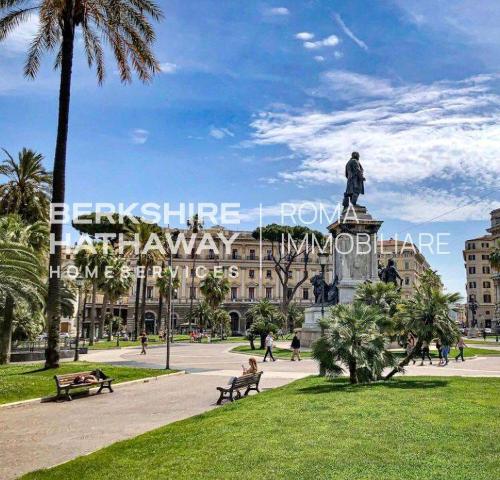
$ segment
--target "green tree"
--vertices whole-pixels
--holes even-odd
[[[424,341],[431,342],[434,338],[438,338],[444,343],[451,345],[457,340],[460,334],[457,325],[450,315],[451,307],[461,299],[459,293],[442,293],[442,282],[435,272],[428,270],[420,276],[420,285],[416,287],[415,295],[402,303],[400,312],[396,316],[396,328],[400,333],[400,337],[407,338],[411,335],[416,339],[415,348],[384,378],[389,379],[397,373],[403,371],[413,357],[421,348]]]
[[[247,325],[250,324],[247,335],[253,350],[254,348],[254,339],[256,336],[260,337],[260,348],[264,349],[265,343],[265,338],[269,332],[275,333],[283,324],[285,319],[283,313],[266,299],[263,299],[251,306],[245,315]]]
[[[43,156],[30,149],[23,148],[16,161],[13,156],[3,149],[7,157],[0,165],[0,175],[6,176],[8,181],[0,186],[0,214],[18,214],[24,222],[29,223],[43,220],[47,221],[49,217],[49,195],[52,182],[52,175],[46,171],[43,165]]]
[[[168,299],[171,293],[173,299],[174,294],[181,286],[181,281],[179,277],[169,268],[164,268],[159,276],[156,281],[156,285],[159,291],[160,299]],[[170,305],[167,301],[167,317],[166,324],[171,317]],[[159,319],[161,325],[161,314],[159,314],[160,318]]]
[[[288,309],[297,291],[301,286],[309,277],[309,256],[313,249],[323,245],[325,241],[325,237],[321,232],[312,230],[303,226],[288,226],[276,224],[271,224],[261,228],[257,228],[251,235],[256,239],[261,239],[271,243],[271,250],[269,259],[273,261],[275,270],[277,274],[282,290],[282,295],[280,308],[284,315],[287,316]],[[293,267],[301,264],[302,272],[301,278],[296,281],[294,285],[289,286]]]
[[[163,16],[160,9],[152,0],[123,0],[119,1],[101,0],[68,0],[62,1],[40,0],[0,0],[0,42],[21,24],[28,20],[33,13],[38,13],[39,25],[28,51],[28,55],[24,70],[25,77],[35,78],[39,70],[42,53],[56,51],[55,68],[60,69],[59,106],[53,173],[52,204],[63,204],[65,200],[65,178],[72,72],[76,32],[80,28],[83,49],[88,65],[95,65],[99,84],[104,81],[105,71],[103,43],[109,45],[116,60],[121,82],[130,82],[134,70],[141,81],[146,82],[161,69],[151,49],[155,36],[149,17],[157,21]],[[59,366],[60,286],[59,276],[51,275],[49,279],[48,304],[48,347],[46,357],[46,366],[51,369]],[[53,271],[58,271],[61,265],[61,248],[58,244],[50,255],[49,264]],[[51,232],[58,243],[62,238],[62,225],[54,222],[51,226]]]
[[[222,274],[217,274],[210,271],[201,283],[200,290],[205,300],[214,312],[221,304],[230,291],[230,284],[228,279],[223,277]]]
[[[90,280],[92,284],[91,305],[90,322],[89,345],[94,345],[95,332],[97,296],[99,287],[103,282],[106,267],[112,259],[113,255],[111,248],[106,246],[101,243],[95,243],[92,245],[83,245],[75,256],[75,266],[78,267],[82,275]],[[100,315],[104,315],[104,310]]]
[[[304,309],[294,302],[289,305],[288,309],[287,324],[293,329],[302,327],[304,320]]]
[[[497,241],[492,252],[489,257],[491,267],[496,270],[500,272],[500,240],[497,240]]]
[[[355,302],[349,305],[337,305],[331,308],[329,319],[322,322],[326,332],[313,344],[312,355],[326,371],[326,375],[333,376],[341,374],[344,370],[344,365],[348,367],[350,383],[354,384],[368,382],[379,378],[384,368],[394,364],[394,359],[391,353],[387,348],[389,340],[379,328],[383,315],[378,308],[366,305],[360,302]]]
[[[219,308],[211,311],[211,315],[212,327],[214,333],[219,333],[222,340],[231,334],[231,319],[229,313],[225,310]]]
[[[186,315],[186,318],[189,324],[193,324],[197,325],[201,328],[205,328],[212,329],[212,315],[213,311],[206,301],[202,301],[193,306],[193,309],[188,311]]]

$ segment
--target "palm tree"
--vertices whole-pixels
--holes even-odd
[[[181,281],[179,276],[175,275],[170,268],[164,268],[159,276],[156,281],[156,285],[159,291],[159,300],[167,299],[171,296],[173,297],[175,291],[181,287]],[[167,318],[165,323],[169,325],[169,319],[171,318],[170,303],[167,302]],[[159,320],[161,326],[161,311],[159,311]],[[167,331],[167,335],[171,334]]]
[[[410,335],[417,339],[413,350],[384,378],[389,379],[398,372],[403,371],[415,354],[420,351],[424,341],[431,342],[434,338],[438,338],[444,343],[451,344],[459,338],[459,330],[454,320],[450,315],[451,307],[461,299],[460,294],[456,293],[447,294],[442,292],[439,276],[437,281],[435,272],[427,272],[420,277],[421,283],[416,289],[414,297],[404,301],[401,306],[401,310],[396,316],[396,328],[402,337],[407,339]]]
[[[186,317],[190,325],[192,323],[197,324],[201,328],[212,328],[212,315],[213,311],[206,301],[201,301],[191,310],[187,312]]]
[[[355,384],[379,379],[384,367],[394,364],[393,356],[387,349],[388,344],[386,336],[379,330],[380,317],[384,315],[375,307],[365,305],[359,302],[348,305],[337,305],[331,309],[330,318],[324,323],[325,333],[313,345],[312,355],[325,369],[328,376],[340,375],[344,369],[344,365],[348,367],[350,383]]]
[[[218,308],[212,311],[211,316],[212,327],[214,332],[220,332],[221,341],[224,339],[224,335],[229,335],[231,332],[231,319],[229,314],[226,310]]]
[[[301,327],[304,321],[304,309],[299,306],[296,302],[294,302],[289,304],[288,308],[287,317],[287,325],[290,325],[293,329]]]
[[[95,243],[91,246],[83,245],[81,249],[76,253],[74,263],[84,277],[90,277],[92,285],[92,292],[90,321],[89,346],[94,344],[95,331],[96,313],[97,294],[99,286],[102,284],[106,267],[112,259],[113,255],[112,251],[101,243]]]
[[[283,325],[285,319],[281,311],[267,299],[263,299],[251,306],[245,315],[247,325],[250,324],[249,335],[249,340],[252,347],[253,343],[253,337],[257,335],[260,337],[260,348],[263,349],[265,345],[265,338],[269,332],[276,332],[281,325]]]
[[[7,177],[8,181],[0,186],[0,214],[19,214],[26,223],[49,219],[49,195],[52,182],[52,175],[46,171],[43,165],[43,156],[30,149],[23,148],[18,154],[17,162],[8,151],[3,150],[7,157],[0,165],[0,174]]]
[[[216,310],[224,300],[230,291],[230,284],[228,279],[223,277],[221,274],[215,274],[214,272],[210,272],[203,280],[200,287],[200,290],[203,295],[205,300],[212,309],[212,310]]]
[[[5,288],[0,287],[0,295],[3,305],[3,320],[0,332],[0,362],[7,362],[10,356],[10,348],[13,323],[15,319],[15,307],[27,306],[34,313],[43,308],[44,300],[40,300],[39,295],[45,291],[42,279],[44,275],[43,267],[48,244],[48,224],[40,221],[28,225],[24,223],[19,215],[8,215],[0,219],[0,242],[4,245],[11,245],[13,250],[11,258],[5,251],[4,261],[7,268],[9,260],[13,262],[10,266],[13,284],[19,286],[10,291],[8,287],[10,278],[3,278]],[[25,284],[18,284],[17,275],[23,273],[22,257],[25,250],[28,254],[26,258],[26,273],[30,275],[37,271],[38,275],[35,282],[27,280]],[[25,298],[20,293],[25,294]]]
[[[194,295],[194,287],[196,267],[196,242],[195,240],[191,253],[192,262],[191,273],[190,299],[190,313],[193,309]],[[191,235],[197,236],[196,235],[203,230],[203,223],[198,214],[194,214],[192,218],[187,221],[187,225]]]
[[[110,309],[111,311],[109,321],[108,340],[111,341],[112,331],[112,320],[114,317],[114,305],[118,300],[121,297],[129,291],[132,285],[132,276],[124,274],[124,268],[126,265],[126,261],[122,258],[115,256],[111,257],[107,263],[107,271],[101,284],[101,288],[106,294],[110,304]],[[119,332],[117,332],[117,345],[119,341]],[[103,316],[106,314],[103,310]]]
[[[55,67],[60,69],[59,105],[57,134],[53,172],[52,204],[63,204],[65,199],[65,173],[73,58],[76,30],[81,29],[83,47],[89,67],[95,65],[99,84],[103,82],[105,75],[103,43],[109,44],[116,60],[122,83],[130,82],[134,70],[142,82],[148,82],[154,74],[160,71],[160,67],[150,47],[156,38],[149,17],[157,21],[163,16],[160,8],[151,0],[68,0],[62,1],[40,0],[0,0],[0,13],[5,13],[0,19],[0,41],[4,40],[17,26],[28,20],[33,13],[38,12],[40,24],[29,48],[24,73],[28,78],[35,78],[39,70],[42,53],[56,50]],[[49,368],[56,368],[59,364],[59,354],[58,350],[60,315],[60,279],[56,274],[49,277],[48,307],[48,346],[45,365]],[[53,271],[58,271],[61,264],[61,246],[57,244],[50,256],[49,265]],[[62,225],[54,222],[50,227],[56,243],[62,240]]]
[[[491,267],[496,270],[500,272],[500,240],[498,240],[492,252],[489,257]]]

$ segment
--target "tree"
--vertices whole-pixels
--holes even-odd
[[[195,240],[191,253],[192,262],[191,273],[190,299],[190,313],[193,309],[194,295],[194,285],[196,270],[196,257],[197,259],[196,250],[196,242]],[[191,235],[197,236],[196,235],[203,230],[203,223],[198,214],[194,214],[192,218],[187,221],[187,225]]]
[[[227,278],[223,278],[222,274],[217,274],[211,271],[203,280],[200,287],[200,290],[209,306],[215,311],[221,304],[230,291],[230,284]]]
[[[269,332],[275,333],[279,327],[283,325],[285,319],[282,312],[275,306],[266,299],[263,299],[251,306],[245,315],[247,324],[251,324],[247,336],[253,349],[253,341],[255,336],[260,336],[260,348],[263,349],[265,345],[265,338]]]
[[[110,214],[113,220],[112,222],[105,216],[100,216],[95,212],[88,214],[79,216],[77,219],[72,221],[72,226],[81,233],[89,235],[93,239],[99,239],[99,234],[114,234],[117,238],[109,240],[111,244],[114,247],[118,238],[119,234],[125,235],[131,231],[134,223],[132,217],[126,216],[121,216],[117,213]],[[135,219],[140,220],[136,216]]]
[[[229,314],[226,310],[218,308],[212,311],[211,314],[212,327],[214,332],[219,332],[222,340],[224,339],[224,336],[229,336],[231,333],[231,319]]]
[[[420,285],[416,287],[415,295],[402,303],[400,311],[396,317],[396,328],[402,337],[407,339],[410,335],[416,339],[415,348],[384,378],[389,379],[397,373],[403,371],[415,354],[420,351],[424,341],[430,342],[435,338],[439,338],[442,343],[453,344],[459,337],[458,327],[450,314],[451,307],[461,299],[458,293],[447,294],[442,292],[442,284],[438,274],[427,269],[420,277]]]
[[[492,252],[489,256],[490,264],[492,268],[498,271],[500,271],[500,240],[498,241],[497,241]]]
[[[42,155],[30,149],[23,148],[16,161],[10,153],[3,149],[7,157],[0,166],[0,174],[7,177],[8,181],[0,186],[0,214],[18,214],[24,222],[29,223],[43,220],[47,221],[49,217],[49,195],[52,182],[52,175],[44,169]]]
[[[281,310],[286,317],[288,308],[300,286],[309,278],[309,256],[313,248],[313,242],[320,246],[324,245],[325,237],[321,232],[315,231],[303,226],[287,226],[276,224],[271,224],[261,228],[257,228],[251,235],[256,239],[261,239],[271,243],[271,250],[269,259],[273,261],[275,270],[282,288]],[[295,284],[289,288],[289,282],[293,272],[292,267],[298,264],[302,264],[302,276]]]
[[[206,301],[201,301],[194,306],[193,309],[188,311],[186,315],[186,319],[188,320],[189,324],[193,323],[197,325],[201,328],[207,328],[212,329],[212,315],[213,311]]]
[[[161,273],[159,277],[157,278],[156,285],[159,291],[160,301],[164,298],[167,299],[171,296],[174,297],[174,292],[178,290],[181,286],[181,281],[179,277],[169,268],[164,268]],[[167,303],[167,323],[171,316],[170,305],[171,304]],[[159,313],[159,320],[161,325],[161,313]]]
[[[133,278],[129,275],[125,274],[124,270],[126,263],[124,259],[116,256],[112,256],[107,263],[106,275],[104,277],[100,287],[106,293],[109,300],[111,313],[110,314],[109,323],[108,340],[111,341],[112,331],[112,320],[114,317],[114,305],[118,300],[119,298],[128,293],[132,285]],[[105,315],[104,310],[102,315]]]
[[[289,305],[288,309],[287,324],[293,329],[301,327],[304,321],[304,309],[294,302]]]
[[[54,66],[60,70],[59,105],[56,146],[54,158],[52,204],[63,204],[65,200],[65,178],[73,57],[77,27],[81,29],[83,49],[89,66],[95,65],[99,85],[104,81],[105,72],[103,43],[109,44],[116,60],[121,81],[125,83],[130,81],[134,70],[141,81],[148,82],[155,73],[160,72],[160,66],[151,49],[155,36],[149,17],[157,21],[163,16],[160,9],[152,0],[123,0],[119,1],[101,0],[67,0],[63,1],[35,0],[0,0],[0,13],[4,14],[0,19],[0,41],[4,40],[17,26],[28,20],[35,11],[39,15],[39,25],[29,48],[24,73],[28,78],[35,78],[39,70],[42,53],[57,50]],[[59,367],[60,283],[59,275],[51,275],[49,279],[48,304],[48,348],[46,354],[46,367],[53,368]],[[50,255],[49,264],[53,272],[57,272],[61,265],[61,246],[56,243],[55,249]],[[62,224],[53,222],[50,230],[56,242],[62,241]]]
[[[331,308],[329,318],[324,323],[325,333],[313,344],[312,355],[326,370],[327,375],[334,376],[341,374],[344,370],[344,365],[348,367],[350,383],[354,384],[372,381],[379,378],[384,368],[395,364],[392,354],[388,349],[388,338],[380,331],[379,324],[383,315],[378,308],[366,305],[360,302],[347,305],[343,304]]]
[[[96,315],[97,293],[100,285],[102,284],[106,267],[112,259],[113,254],[111,249],[106,247],[101,243],[96,243],[93,245],[83,245],[75,256],[75,265],[84,277],[89,277],[92,284],[92,290],[91,305],[89,343],[92,347],[94,343]],[[104,310],[100,315],[104,315]]]

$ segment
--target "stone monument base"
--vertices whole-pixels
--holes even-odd
[[[322,306],[317,304],[307,307],[304,311],[305,319],[300,333],[301,347],[310,348],[314,342],[321,336],[321,328],[319,324],[322,317]],[[325,318],[329,313],[330,306],[325,305],[323,308]]]

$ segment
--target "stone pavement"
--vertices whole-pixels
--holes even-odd
[[[71,402],[53,403],[32,403],[0,408],[0,450],[2,457],[0,476],[1,480],[8,480],[33,470],[58,464],[91,452],[117,441],[132,437],[166,424],[192,416],[214,408],[218,395],[215,387],[227,384],[228,377],[241,374],[241,364],[248,364],[248,355],[229,353],[236,344],[195,344],[179,343],[172,346],[172,368],[186,370],[189,374],[170,377],[166,376],[144,382],[118,386],[113,394],[104,393],[99,396],[84,396]],[[448,367],[428,366],[409,366],[407,375],[433,375],[500,376],[500,357],[483,357],[460,363],[451,362]],[[147,355],[140,355],[139,348],[126,348],[118,350],[92,351],[82,358],[89,361],[104,362],[142,367],[165,368],[165,346],[150,348]],[[314,361],[291,362],[286,360],[263,363],[259,360],[259,368],[263,369],[262,385],[264,389],[276,387],[318,372]]]

